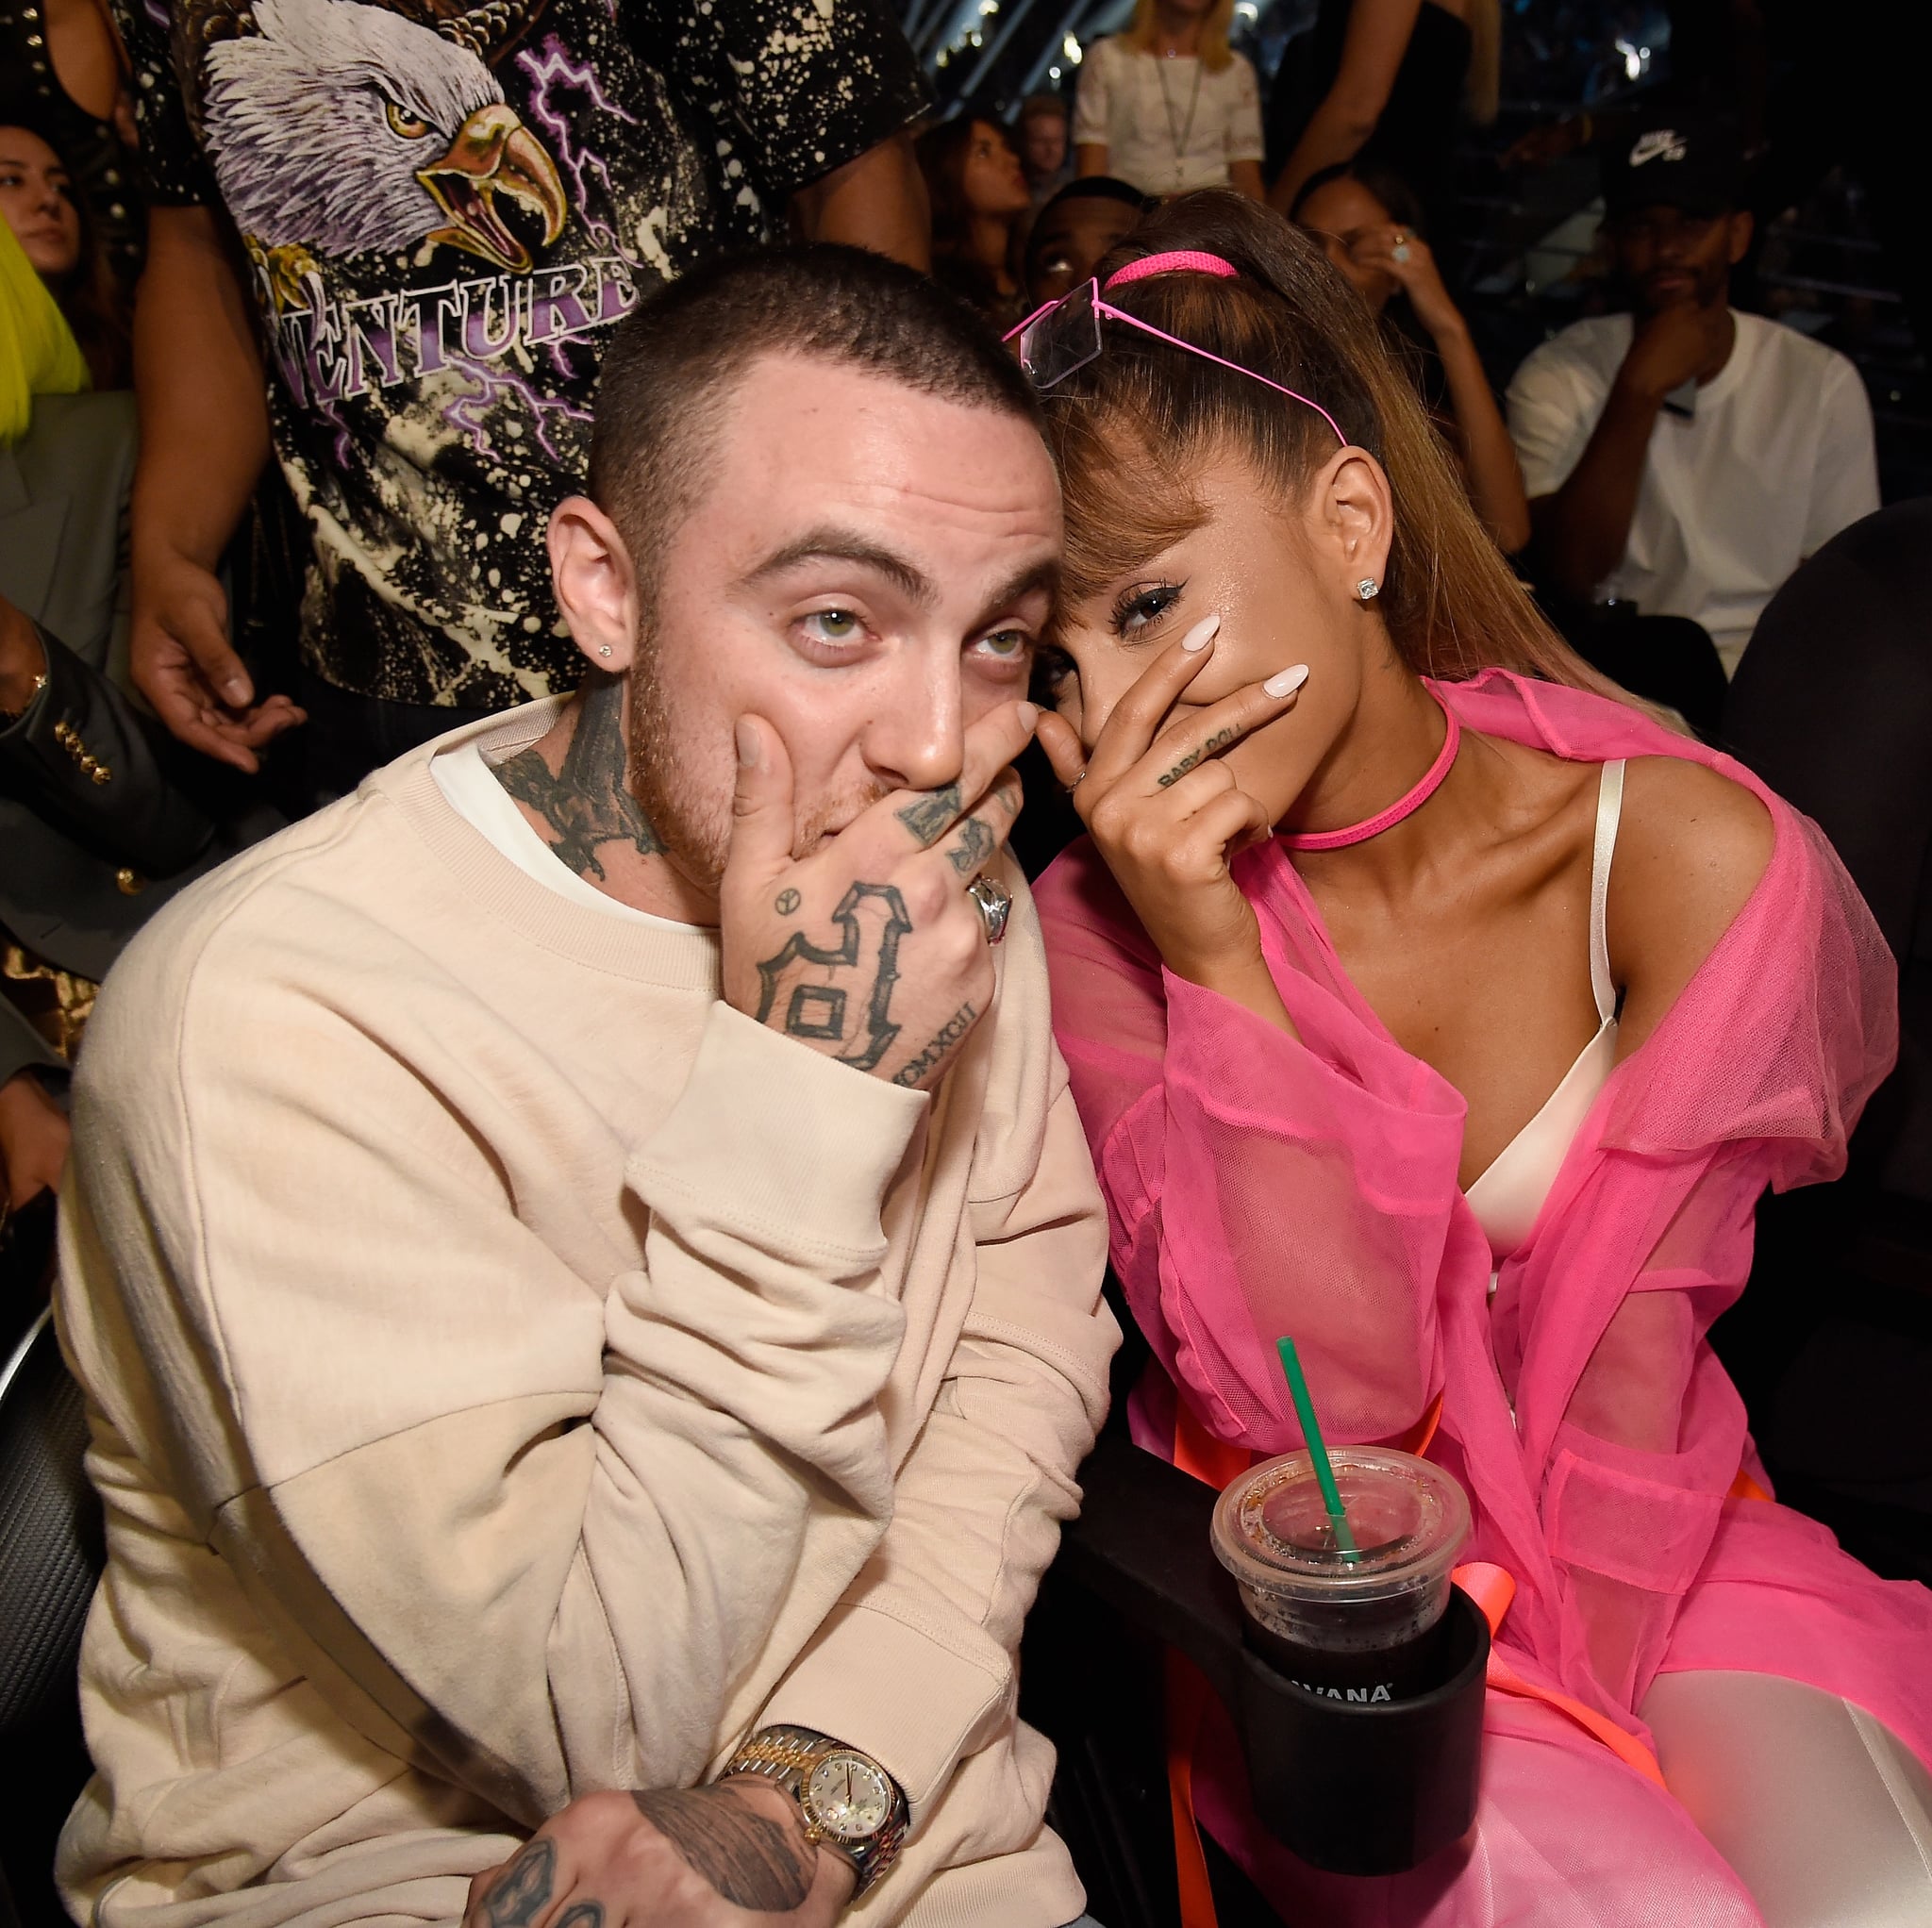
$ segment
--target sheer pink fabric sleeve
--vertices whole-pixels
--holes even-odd
[[[1222,1437],[1270,1454],[1300,1444],[1274,1347],[1283,1332],[1296,1337],[1331,1435],[1355,1441],[1399,1437],[1413,1426],[1441,1385],[1435,1305],[1446,1251],[1456,1237],[1453,1207],[1462,1124],[1460,1100],[1391,1042],[1366,1036],[1327,989],[1277,956],[1270,964],[1301,1037],[1296,1040],[1224,999],[1166,972],[1090,845],[1066,856],[1039,888],[1042,918],[1048,922],[1057,1027],[1109,1207],[1112,1258],[1138,1322],[1207,1425]],[[1487,1258],[1472,1248],[1460,1256],[1487,1278]]]
[[[1541,1482],[1542,1517],[1571,1633],[1607,1697],[1626,1706],[1641,1702],[1668,1646],[1678,1607],[1704,1567],[1739,1471],[1752,1458],[1743,1404],[1706,1341],[1711,1323],[1741,1292],[1752,1266],[1756,1203],[1763,1191],[1830,1178],[1842,1170],[1848,1133],[1896,1049],[1891,963],[1861,901],[1815,826],[1774,800],[1776,843],[1765,878],[1654,1037],[1614,1077],[1522,1267],[1505,1269],[1492,1325],[1498,1366],[1515,1396],[1526,1471]]]

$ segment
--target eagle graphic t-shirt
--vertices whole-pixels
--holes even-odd
[[[136,69],[144,166],[156,204],[225,206],[241,236],[265,341],[275,446],[312,541],[301,624],[304,659],[327,681],[358,694],[413,704],[494,708],[575,687],[582,669],[552,602],[542,536],[550,508],[582,478],[602,343],[644,292],[714,254],[761,240],[788,197],[906,125],[925,104],[924,83],[883,0],[119,0],[118,14]]]

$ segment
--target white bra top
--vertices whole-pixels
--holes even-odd
[[[1602,765],[1592,862],[1590,928],[1590,970],[1601,1027],[1540,1109],[1467,1189],[1465,1197],[1490,1241],[1494,1261],[1499,1264],[1526,1242],[1575,1135],[1614,1068],[1618,1026],[1606,935],[1607,888],[1621,812],[1625,765],[1619,759]]]

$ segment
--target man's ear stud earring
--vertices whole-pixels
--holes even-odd
[[[598,653],[600,657],[610,657],[612,653],[612,647],[607,644],[599,646]]]
[[[1375,598],[1379,592],[1380,585],[1375,577],[1366,576],[1357,583],[1356,592],[1360,602],[1367,604]]]

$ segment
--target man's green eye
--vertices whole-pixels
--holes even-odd
[[[858,629],[858,620],[853,612],[841,609],[831,609],[812,613],[806,619],[808,623],[816,625],[820,640],[830,642],[842,642],[853,640]]]

